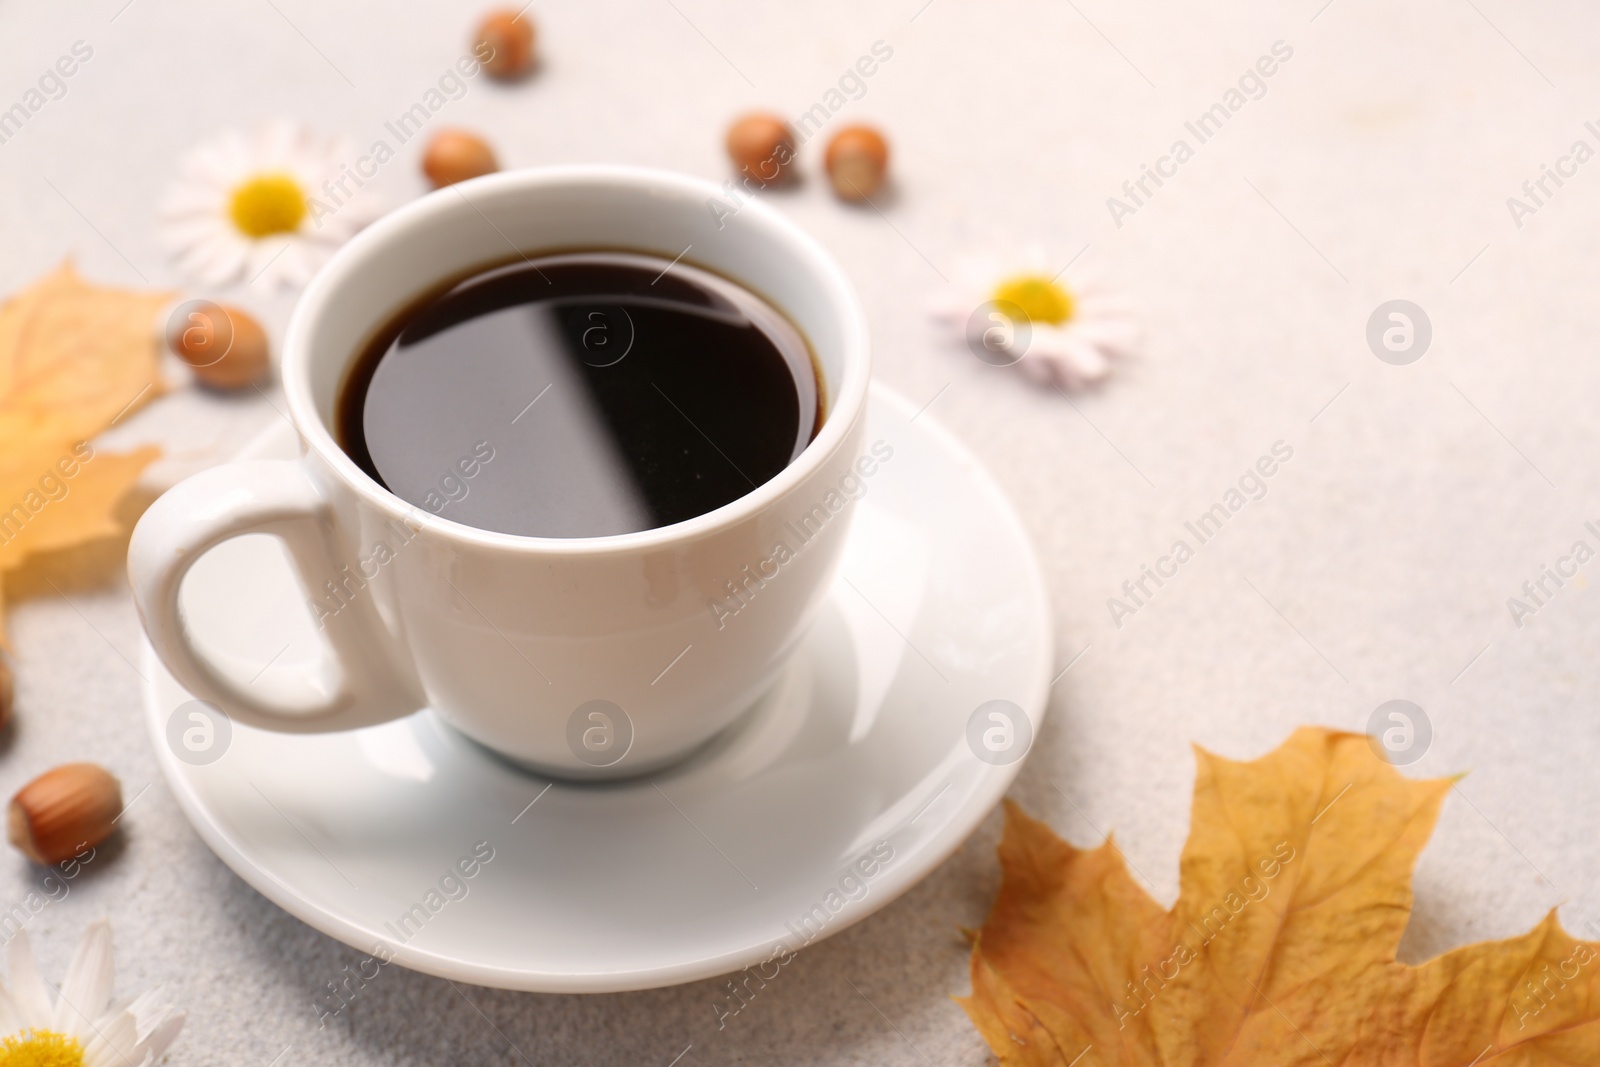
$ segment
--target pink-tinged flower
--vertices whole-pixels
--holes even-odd
[[[969,348],[984,362],[997,366],[1013,366],[1036,383],[1068,390],[1083,389],[1105,379],[1117,358],[1136,354],[1142,336],[1131,303],[1110,289],[1091,271],[1080,269],[1059,270],[1049,266],[1038,251],[1020,257],[1010,268],[993,258],[974,258],[962,264],[956,284],[932,310],[938,319],[960,331]]]

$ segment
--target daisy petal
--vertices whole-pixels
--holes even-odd
[[[108,1010],[108,1014],[114,1014],[126,1011],[134,1016],[142,1031],[146,1031],[150,1028],[141,1021],[163,1011],[161,1004],[161,992],[159,987],[144,991],[132,999],[125,998],[112,1004]]]
[[[93,1028],[84,1026],[88,1036],[84,1043],[84,1067],[127,1067],[131,1064],[136,1066],[151,1062],[151,1057],[139,1051],[136,1020],[132,1014],[125,1012],[103,1019]]]
[[[248,257],[248,246],[245,242],[235,239],[231,236],[212,247],[201,271],[228,282],[236,281],[242,276]]]
[[[180,1034],[186,1018],[185,1013],[180,1012],[164,1017],[147,1036],[140,1041],[140,1046],[152,1062],[159,1061]]]
[[[1053,362],[1036,354],[1028,354],[1015,365],[1019,372],[1037,385],[1050,387],[1058,385],[1058,376]]]
[[[1109,362],[1100,350],[1077,335],[1074,329],[1036,328],[1023,362],[1036,361],[1039,365],[1034,368],[1036,380],[1048,372],[1053,375],[1052,380],[1066,389],[1078,389],[1104,378],[1109,371]]]
[[[1095,295],[1083,294],[1079,310],[1080,318],[1122,318],[1133,319],[1137,317],[1138,309],[1134,302],[1122,296]]]
[[[179,267],[188,275],[204,286],[213,288],[224,286],[236,280],[236,272],[230,270],[225,258],[226,246],[196,246],[179,256]]]
[[[1064,378],[1064,385],[1068,388],[1079,388],[1102,379],[1109,373],[1109,362],[1104,353],[1090,343],[1068,331],[1061,339],[1057,365]]]
[[[22,1029],[25,1025],[19,1014],[10,994],[4,985],[0,983],[0,1032],[13,1032]]]
[[[1137,351],[1141,336],[1141,332],[1136,324],[1130,320],[1120,319],[1086,319],[1073,324],[1073,332],[1107,354],[1120,355],[1132,355]]]
[[[82,937],[63,981],[55,1012],[56,1028],[62,1032],[83,1035],[91,1030],[89,1024],[104,1012],[111,1000],[114,970],[111,932],[108,922],[102,919],[91,923]]]
[[[53,1025],[53,1011],[50,994],[34,960],[26,931],[19,930],[10,945],[10,973],[12,996],[19,1022],[24,1027],[47,1029]]]
[[[199,249],[222,242],[241,240],[233,229],[219,221],[215,216],[195,216],[169,222],[163,229],[160,240],[164,248],[176,255],[181,256],[192,249]]]
[[[133,1012],[137,1023],[140,1014],[134,1009],[141,1001],[148,1000],[152,991],[147,991],[138,998],[121,997],[113,1001],[103,1014],[104,1019],[126,1012]]]

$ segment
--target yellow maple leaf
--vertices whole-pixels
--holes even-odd
[[[121,290],[87,284],[67,263],[0,305],[0,574],[16,569],[31,555],[68,548],[120,532],[114,508],[159,451],[151,446],[120,455],[107,454],[87,441],[164,391],[159,372],[160,351],[156,318],[172,293]]]
[[[93,285],[81,279],[69,261],[0,305],[0,447],[14,447],[19,442],[85,440],[105,430],[113,422],[164,391],[159,374],[158,312],[174,297],[171,292],[122,290]]]
[[[1165,910],[1132,879],[1112,839],[1092,851],[1073,848],[1008,802],[1000,855],[1004,880],[991,914],[975,940],[971,962],[972,995],[959,1000],[1002,1064],[1146,1067],[1493,1067],[1600,1064],[1600,944],[1575,940],[1562,930],[1554,910],[1530,933],[1506,941],[1468,945],[1414,968],[1395,959],[1412,907],[1411,873],[1454,779],[1409,780],[1377,757],[1365,736],[1304,727],[1270,755],[1251,762],[1233,762],[1199,750],[1190,835],[1180,860],[1180,897]]]

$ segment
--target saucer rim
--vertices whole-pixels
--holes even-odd
[[[191,826],[210,849],[238,877],[292,917],[357,951],[386,950],[392,961],[425,974],[486,987],[538,993],[617,993],[667,987],[724,975],[764,961],[780,938],[773,936],[718,954],[628,970],[548,971],[473,962],[446,953],[392,943],[310,901],[246,855],[213,818],[165,742],[159,689],[164,681],[183,689],[167,672],[142,634],[146,679],[143,687],[145,724],[165,781]],[[933,437],[946,457],[965,466],[979,489],[995,500],[994,518],[1011,530],[1021,546],[1034,619],[1027,632],[1036,636],[1043,653],[1022,706],[1032,715],[1035,744],[1048,712],[1055,630],[1038,555],[1016,509],[987,468],[955,436],[894,389],[873,380],[866,408],[882,402],[908,419],[918,415],[919,431]],[[840,915],[812,940],[790,950],[796,953],[857,924],[891,904],[938,868],[962,846],[1003,797],[1033,750],[1010,764],[984,764],[975,790],[924,844],[874,882],[873,900]],[[238,452],[243,459],[279,440],[285,431],[275,423]]]

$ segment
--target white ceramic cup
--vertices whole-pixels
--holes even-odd
[[[138,524],[129,549],[129,574],[138,610],[156,654],[184,687],[248,726],[292,732],[344,731],[429,708],[477,742],[544,773],[577,778],[618,777],[651,771],[685,755],[735,720],[769,685],[825,599],[841,556],[860,472],[870,358],[866,318],[841,268],[815,241],[764,203],[750,199],[734,214],[709,208],[723,193],[711,183],[665,172],[620,166],[569,166],[496,174],[433,193],[388,215],[350,241],[312,281],[294,313],[283,347],[282,373],[289,415],[304,443],[300,460],[231,463],[192,476],[155,501]],[[786,314],[809,341],[821,371],[827,412],[821,431],[788,467],[749,494],[694,519],[642,532],[591,538],[520,537],[466,526],[410,505],[375,482],[342,451],[331,430],[336,399],[352,361],[376,332],[418,295],[482,266],[571,249],[628,250],[689,262],[737,281]],[[329,652],[321,669],[251,679],[199,652],[180,614],[179,587],[194,561],[223,540],[251,533],[275,534],[285,543],[305,590],[340,609],[317,611]]]

